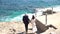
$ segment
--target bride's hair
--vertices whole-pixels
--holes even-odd
[[[35,19],[34,15],[32,15],[32,19]]]

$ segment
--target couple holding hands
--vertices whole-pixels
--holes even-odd
[[[34,34],[37,30],[35,22],[35,17],[36,16],[32,15],[32,19],[31,20],[29,19],[27,14],[26,13],[23,17],[23,22],[25,25],[26,34],[28,31],[28,27],[29,21],[32,25],[32,31]]]

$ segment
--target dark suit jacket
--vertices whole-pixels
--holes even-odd
[[[25,15],[24,14],[23,19],[24,24],[29,24],[29,19],[27,15]]]

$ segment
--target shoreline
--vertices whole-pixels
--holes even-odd
[[[60,10],[60,5],[57,6],[52,7],[48,7],[44,8],[45,7],[41,8],[36,8],[37,11],[41,11],[52,10],[53,7],[53,11],[58,11],[56,12],[60,11],[59,8]]]
[[[41,8],[35,8],[36,12],[38,15],[42,15],[42,12],[48,10],[46,9],[51,10],[52,10],[52,7],[43,8],[45,7]],[[22,17],[24,14],[20,15],[19,15],[11,19],[10,20],[10,21],[8,19],[6,19],[7,23],[9,21],[10,22],[11,21],[22,21]],[[58,12],[60,12],[60,6],[58,5],[59,6],[54,6],[53,9],[53,11]],[[32,14],[33,15],[32,13],[31,13],[27,13],[29,16],[30,19]],[[34,14],[35,14],[35,13],[34,12]]]
[[[46,8],[41,8],[43,9],[37,8],[35,9],[37,14],[38,15],[42,15],[42,12],[48,10],[52,10],[52,8],[50,7]],[[22,21],[22,17],[24,14],[20,15],[22,16],[16,16],[15,18],[11,19],[11,21],[20,21],[18,20]],[[59,10],[60,5],[59,7],[54,8],[53,6],[53,11],[58,12],[60,12],[60,8]],[[31,14],[33,13],[27,13],[27,15],[28,15],[30,20],[31,20],[31,16],[34,15],[35,15],[35,13]],[[56,9],[57,9],[57,10],[56,11]]]

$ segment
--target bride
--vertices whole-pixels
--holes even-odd
[[[32,32],[35,34],[35,33],[37,30],[35,22],[35,18],[33,14],[31,21],[32,27]]]

